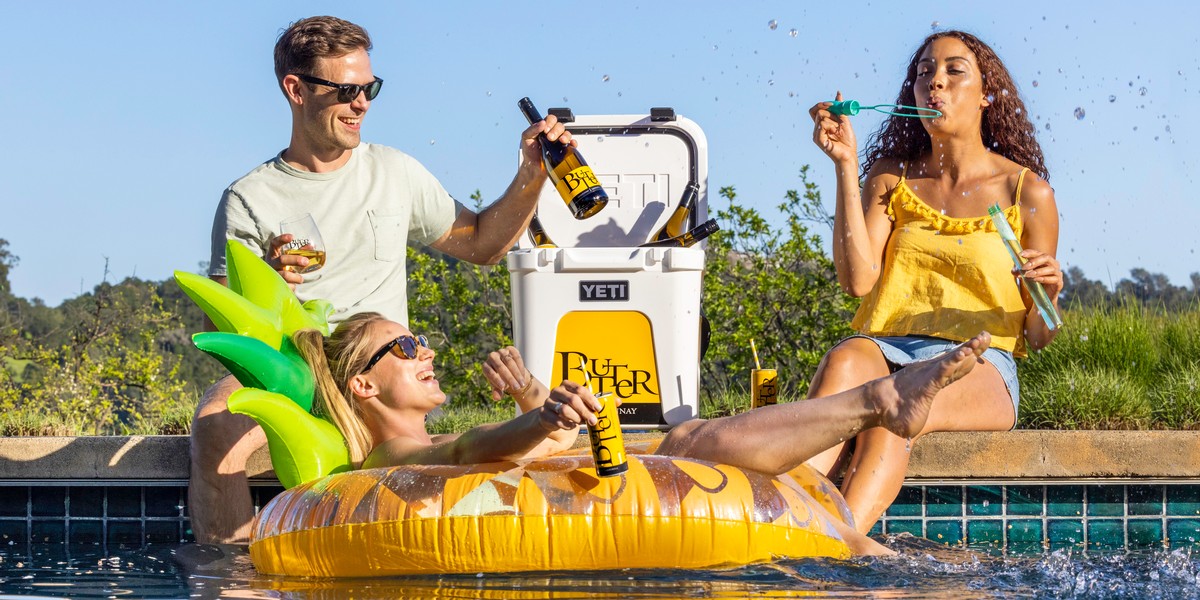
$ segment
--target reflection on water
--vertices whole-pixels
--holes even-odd
[[[589,573],[550,573],[332,580],[269,578],[255,573],[244,548],[190,544],[104,551],[101,547],[52,545],[0,547],[0,595],[88,598],[103,597],[174,598],[439,598],[718,598],[765,597],[976,598],[999,597],[1048,598],[1094,597],[1111,598],[1200,598],[1200,554],[1185,550],[1085,555],[1077,550],[1018,556],[1002,556],[948,548],[906,535],[887,538],[888,545],[900,551],[899,557],[838,561],[822,559],[785,561],[713,571],[616,571]]]

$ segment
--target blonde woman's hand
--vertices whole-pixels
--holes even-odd
[[[833,103],[827,101],[818,103],[811,108],[809,113],[814,122],[813,142],[828,156],[837,164],[852,163],[857,161],[857,142],[849,117],[845,115],[836,115],[827,110]],[[844,100],[840,90],[836,95],[836,101]]]
[[[533,386],[533,378],[524,364],[522,356],[515,347],[507,346],[489,354],[485,360],[483,367],[484,374],[491,388],[491,394],[493,401],[499,401],[506,394],[520,398]]]
[[[574,429],[584,425],[594,425],[597,419],[595,413],[599,411],[601,407],[600,403],[584,385],[565,379],[561,384],[552,390],[550,396],[541,409],[541,424],[551,431],[559,429]]]

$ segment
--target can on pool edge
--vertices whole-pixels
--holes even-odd
[[[601,404],[601,408],[596,415],[598,423],[594,426],[587,426],[597,475],[601,477],[610,477],[626,472],[628,467],[616,403],[612,392],[598,394],[596,398]]]

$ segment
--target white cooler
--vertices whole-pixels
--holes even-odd
[[[558,248],[534,248],[526,235],[507,259],[511,278],[515,343],[532,374],[552,387],[564,379],[585,383],[584,368],[595,392],[614,392],[621,399],[620,418],[624,429],[665,428],[697,416],[700,349],[700,297],[705,258],[701,245],[688,248],[637,248],[665,223],[691,180],[701,188],[687,228],[707,220],[707,145],[702,131],[694,122],[677,116],[669,109],[654,109],[651,115],[579,116],[567,124],[582,153],[609,195],[609,205],[590,219],[575,221],[552,185],[544,187],[539,203],[539,219]],[[564,110],[550,109],[562,119],[573,119]]]

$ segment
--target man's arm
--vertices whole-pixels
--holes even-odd
[[[497,264],[512,247],[528,226],[542,188],[546,181],[546,175],[537,138],[540,133],[545,133],[549,141],[574,144],[570,134],[554,115],[548,115],[544,120],[532,125],[523,132],[521,138],[522,159],[515,177],[503,195],[479,214],[467,209],[461,210],[448,232],[429,246],[459,259],[478,264]]]

